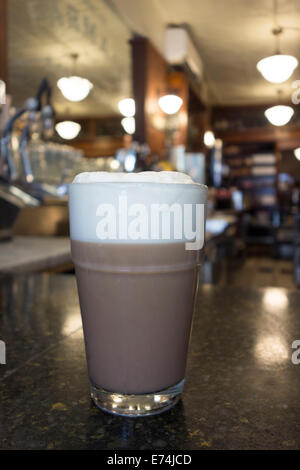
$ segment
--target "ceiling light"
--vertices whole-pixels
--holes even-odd
[[[277,54],[261,59],[257,64],[257,68],[264,78],[268,81],[272,83],[280,83],[284,82],[289,79],[292,74],[298,65],[298,61],[295,57],[290,55]]]
[[[161,97],[158,101],[159,105],[163,112],[170,115],[178,112],[182,105],[183,101],[179,96],[172,94],[168,94],[166,95]]]
[[[112,161],[110,163],[110,168],[115,171],[119,169],[120,165],[120,162],[118,160],[114,159],[112,159]]]
[[[133,117],[135,114],[135,103],[134,99],[130,98],[126,98],[121,100],[120,100],[118,104],[119,110],[122,115],[126,117]]]
[[[130,152],[126,155],[125,159],[124,164],[125,171],[130,172],[131,172],[134,170],[136,163],[136,156],[134,153]]]
[[[294,113],[294,111],[292,107],[283,105],[279,105],[268,108],[264,113],[269,122],[273,125],[278,126],[282,126],[288,123],[292,117]]]
[[[121,123],[124,129],[127,134],[134,134],[135,132],[135,118],[133,117],[126,117],[121,120]]]
[[[215,137],[213,132],[209,130],[204,132],[204,143],[207,147],[212,148],[215,144]]]
[[[277,288],[266,288],[263,297],[263,303],[266,308],[272,313],[275,313],[276,310],[284,310],[287,307],[289,301],[286,293],[283,289]]]
[[[80,76],[76,73],[77,66],[77,62],[79,55],[76,53],[72,53],[70,56],[73,63],[72,71],[68,77],[62,77],[57,81],[57,85],[60,90],[65,98],[69,100],[74,102],[78,102],[84,100],[88,95],[93,87],[93,84],[87,79]]]
[[[6,103],[6,86],[4,81],[0,80],[0,105],[2,105]]]
[[[63,121],[56,124],[55,128],[60,137],[64,139],[69,140],[74,139],[79,133],[81,129],[81,125],[79,123],[72,121]]]
[[[280,83],[284,82],[289,79],[294,71],[298,64],[298,60],[294,56],[281,54],[280,42],[283,32],[288,28],[284,28],[277,24],[277,21],[272,31],[275,42],[275,54],[264,58],[259,61],[256,66],[258,70],[266,80],[272,83]],[[278,6],[276,2],[274,2],[274,18],[277,18],[278,14]]]
[[[84,100],[86,98],[93,87],[93,84],[87,79],[77,76],[72,76],[66,77],[61,78],[57,81],[57,85],[64,97],[70,101],[76,102]]]
[[[297,147],[294,151],[294,154],[298,161],[299,160],[300,162],[300,146],[298,149]]]

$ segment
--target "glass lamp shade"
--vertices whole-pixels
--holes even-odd
[[[203,141],[204,139],[204,143],[207,147],[212,148],[215,144],[215,137],[213,132],[209,130],[207,131],[205,131]]]
[[[292,117],[294,113],[294,111],[292,107],[283,105],[279,105],[268,108],[264,113],[266,117],[271,124],[275,126],[282,126],[288,123]]]
[[[256,66],[258,70],[266,80],[272,83],[280,83],[284,82],[289,79],[292,74],[298,65],[298,61],[295,57],[290,55],[278,54],[261,59]]]
[[[135,114],[135,103],[134,99],[130,98],[126,98],[124,99],[119,101],[118,106],[120,113],[125,117],[133,117]]]
[[[79,133],[81,129],[81,125],[79,123],[72,121],[63,121],[56,124],[55,128],[60,137],[64,139],[69,140],[73,139],[78,136]]]
[[[299,147],[294,150],[294,154],[296,158],[296,159],[300,161],[300,147]]]
[[[88,95],[93,87],[93,84],[87,79],[77,76],[71,76],[69,77],[63,77],[58,80],[57,85],[64,97],[70,101],[77,102],[84,100]]]
[[[158,99],[160,100],[158,100],[159,105],[163,112],[170,115],[174,114],[178,112],[182,105],[183,101],[179,96],[172,94],[168,94]]]
[[[6,100],[6,86],[4,81],[0,80],[0,105],[1,105],[5,104]]]
[[[136,155],[133,153],[128,153],[125,158],[124,164],[124,168],[126,172],[130,172],[134,171],[136,163]]]
[[[121,120],[121,123],[124,129],[127,134],[134,134],[135,132],[135,118],[133,117],[126,117]]]

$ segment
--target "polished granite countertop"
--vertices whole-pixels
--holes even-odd
[[[52,269],[61,266],[71,264],[71,253],[69,237],[45,237],[23,236],[14,236],[13,240],[4,241],[0,243],[0,272],[33,272]]]
[[[5,341],[7,350],[6,365],[0,365],[0,449],[167,449],[296,449],[300,447],[300,365],[293,365],[291,361],[293,340],[300,339],[300,291],[274,288],[255,289],[204,286],[200,288],[191,341],[185,388],[181,402],[173,409],[157,416],[133,419],[114,416],[101,411],[92,404],[90,400],[81,323],[74,275],[39,274],[30,276],[12,275],[0,277],[0,339]]]

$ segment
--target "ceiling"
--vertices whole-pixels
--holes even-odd
[[[14,105],[18,106],[22,105],[25,99],[35,94],[40,82],[45,75],[53,86],[53,95],[56,111],[61,114],[84,115],[110,115],[117,112],[117,104],[119,100],[131,94],[130,65],[130,53],[128,41],[130,37],[130,32],[123,22],[115,13],[107,2],[102,0],[8,0],[9,19],[8,23],[9,57],[9,83]],[[78,53],[77,74],[87,78],[94,84],[94,88],[86,100],[79,103],[71,103],[64,98],[56,85],[57,80],[62,76],[70,74],[72,69],[72,61],[70,57],[71,53]]]
[[[126,23],[133,31],[150,37],[159,50],[163,52],[163,34],[166,24],[186,24],[190,30],[196,46],[203,61],[210,102],[217,105],[253,104],[276,101],[276,92],[278,86],[267,83],[256,70],[256,63],[260,59],[275,52],[274,36],[270,33],[274,25],[274,0],[138,0],[111,0],[115,6],[122,15]],[[298,31],[290,30],[284,32],[281,43],[283,53],[296,55],[300,63],[300,0],[278,0],[278,22],[283,26],[299,27]],[[281,87],[289,100],[292,92],[291,84],[295,79],[300,78],[300,68],[292,79]]]
[[[70,54],[77,51],[80,55],[77,73],[86,77],[94,83],[94,89],[86,100],[78,104],[66,102],[54,84],[54,98],[57,111],[64,114],[69,107],[70,114],[91,115],[104,115],[116,113],[118,100],[131,94],[129,38],[133,32],[149,37],[157,48],[162,52],[165,25],[170,24],[187,24],[203,62],[210,103],[216,105],[258,104],[276,101],[276,91],[279,87],[265,81],[256,70],[256,62],[261,58],[274,52],[275,43],[270,31],[274,25],[273,0],[81,0],[8,0],[9,8],[9,77],[15,104],[20,105],[26,97],[34,94],[42,77],[46,75],[55,84],[58,78],[70,72],[71,63]],[[300,22],[300,0],[278,0],[278,22],[284,26],[296,27]],[[284,32],[281,45],[282,52],[295,55],[300,63],[300,28]],[[300,68],[298,68],[290,81],[280,86],[284,92],[285,98],[289,100],[293,90],[291,85],[293,81],[300,78]]]

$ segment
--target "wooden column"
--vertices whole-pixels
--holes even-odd
[[[136,37],[131,40],[132,71],[132,81],[133,95],[136,105],[136,114],[135,118],[136,124],[136,129],[134,137],[138,142],[143,143],[147,141],[146,132],[145,105],[147,80],[147,39],[143,37]]]
[[[167,80],[168,86],[168,90],[172,92],[181,97],[183,101],[182,105],[179,111],[176,115],[177,129],[173,137],[173,144],[186,146],[187,142],[188,115],[188,110],[189,90],[188,79],[186,75],[183,71],[173,71],[168,74]]]
[[[166,89],[167,79],[167,64],[164,59],[152,45],[148,39],[143,37],[135,37],[131,40],[133,93],[136,105],[136,130],[134,139],[141,143],[148,143],[152,154],[162,155],[165,150],[165,131],[162,124],[164,118],[164,114],[160,109],[158,103],[159,93]]]
[[[7,31],[7,0],[0,0],[0,79],[6,83],[6,90],[8,90],[8,60],[7,56],[8,56],[7,52],[8,48]]]
[[[173,118],[176,130],[173,136],[173,145],[186,145],[187,137],[188,107],[188,79],[186,75],[183,71],[177,72],[171,71],[166,61],[146,37],[135,37],[131,40],[132,58],[133,95],[136,103],[136,130],[134,139],[141,143],[147,143],[151,149],[151,153],[160,156],[164,156],[166,149],[167,134],[166,125],[166,116],[160,108],[158,104],[158,99],[165,94],[172,92],[179,95],[183,101],[181,109]]]

